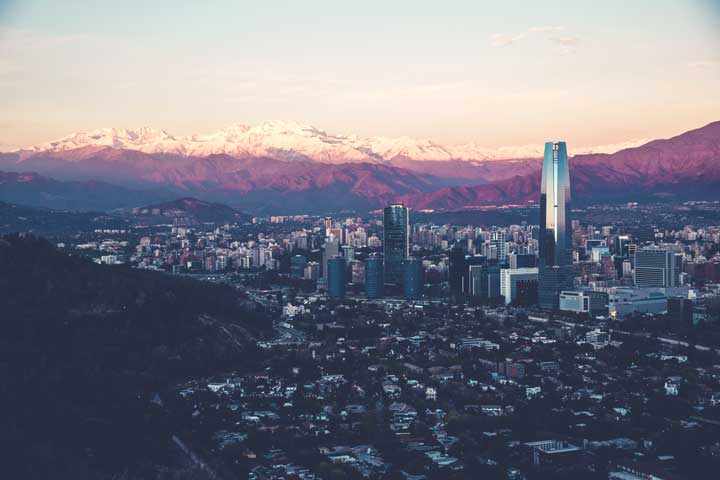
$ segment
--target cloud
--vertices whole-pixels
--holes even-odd
[[[491,36],[491,45],[494,47],[504,47],[512,45],[524,38],[526,34],[522,33],[515,35],[506,34],[500,33],[496,33]]]
[[[560,31],[564,30],[564,26],[543,25],[545,26],[538,26],[530,27],[527,32],[538,33],[543,33]]]
[[[564,31],[566,27],[559,25],[542,25],[538,26],[533,26],[522,32],[516,34],[500,33],[493,34],[490,38],[490,44],[494,47],[505,47],[514,45],[525,38],[538,34],[551,34],[549,33]],[[579,43],[579,38],[574,36],[552,36],[546,38],[562,47],[561,53],[572,53]]]
[[[711,60],[703,60],[701,61],[697,61],[689,63],[688,66],[689,67],[693,69],[707,69],[712,68],[718,65],[718,62]]]
[[[562,46],[567,47],[575,47],[579,44],[579,40],[577,37],[569,36],[567,37],[551,37],[550,40]]]
[[[577,47],[580,41],[578,37],[570,36],[564,37],[550,37],[549,40],[555,43],[560,46],[559,51],[560,55],[566,55],[570,54],[575,53]]]

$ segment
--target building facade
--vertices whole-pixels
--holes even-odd
[[[640,288],[665,287],[673,287],[678,286],[682,265],[674,250],[654,247],[649,247],[636,250],[634,264],[634,285]]]
[[[404,278],[403,285],[405,298],[408,300],[417,300],[422,297],[424,282],[424,270],[422,260],[421,258],[407,258],[404,262]]]
[[[346,282],[346,266],[345,259],[340,256],[336,256],[329,259],[327,263],[327,268],[328,276],[327,274],[328,295],[332,298],[342,298],[345,296]]]
[[[500,294],[505,298],[505,304],[509,304],[515,301],[519,300],[519,295],[521,288],[521,282],[538,282],[538,268],[521,268],[519,269],[502,269],[500,272]],[[522,298],[522,303],[535,303],[532,299]],[[528,296],[527,291],[523,297]]]
[[[403,264],[404,260],[409,257],[409,214],[408,210],[404,205],[398,204],[388,205],[384,210],[383,226],[384,230],[383,250],[384,252],[384,279],[386,283],[393,284],[402,284],[404,272]]]
[[[379,256],[374,255],[368,257],[365,261],[365,285],[367,297],[371,299],[381,298],[384,293],[384,283],[383,258]]]
[[[573,285],[572,252],[572,232],[570,218],[571,193],[567,150],[565,142],[552,143],[548,142],[545,146],[541,180],[539,249],[539,304],[544,309],[558,309],[560,292],[564,290],[571,290]]]

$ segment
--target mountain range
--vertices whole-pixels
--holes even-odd
[[[50,143],[0,154],[0,200],[46,207],[109,209],[119,207],[132,207],[188,196],[228,204],[247,212],[282,213],[376,208],[390,201],[402,201],[415,208],[454,210],[484,205],[523,204],[538,200],[541,145],[495,150],[469,145],[449,147],[425,140],[332,135],[313,127],[292,122],[266,122],[257,126],[237,125],[212,134],[177,137],[156,129],[102,129],[86,133],[76,133]],[[666,140],[656,140],[610,153],[581,153],[569,146],[574,155],[570,160],[574,199],[581,201],[665,196],[716,198],[720,179],[720,122],[716,122]],[[614,150],[608,146],[588,151]]]
[[[88,132],[73,133],[54,141],[14,150],[24,156],[39,152],[63,152],[89,147],[106,147],[138,151],[146,153],[202,157],[215,154],[224,154],[235,157],[268,157],[283,160],[307,160],[325,163],[393,163],[399,159],[410,159],[418,161],[441,161],[454,160],[481,161],[540,157],[543,151],[543,144],[488,148],[472,143],[457,145],[443,145],[430,140],[405,137],[396,138],[330,134],[313,126],[289,121],[267,121],[257,125],[241,124],[232,125],[213,133],[182,136],[173,135],[164,130],[145,127],[135,129],[103,128]],[[620,149],[645,144],[645,140],[576,149],[576,153],[611,153]]]

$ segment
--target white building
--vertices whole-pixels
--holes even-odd
[[[520,281],[538,281],[538,268],[519,268],[517,269],[502,269],[500,272],[500,293],[505,299],[505,303],[508,304],[512,303],[517,297],[517,286]]]
[[[559,298],[559,309],[562,311],[568,311],[578,313],[588,313],[590,310],[590,297],[583,292],[579,291],[561,291]]]

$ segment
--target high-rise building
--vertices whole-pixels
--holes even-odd
[[[468,291],[471,296],[480,301],[486,301],[500,297],[500,274],[501,268],[499,264],[495,263],[484,263],[473,264],[469,265],[469,286]]]
[[[404,269],[404,276],[403,285],[405,298],[409,300],[416,300],[421,298],[423,292],[424,280],[424,270],[422,260],[422,258],[406,258],[403,263]]]
[[[678,261],[674,250],[654,247],[649,247],[636,250],[635,255],[634,281],[636,286],[641,288],[656,287],[674,287],[678,285],[679,274]]]
[[[468,266],[465,260],[466,256],[462,245],[458,241],[450,251],[449,258],[450,263],[449,268],[449,286],[451,295],[460,295],[466,290],[466,286],[463,284],[467,274]]]
[[[408,210],[404,205],[398,204],[391,204],[384,209],[384,238],[383,242],[384,252],[384,264],[385,282],[392,284],[402,284],[404,272],[403,264],[404,260],[409,257],[409,217]]]
[[[339,241],[333,237],[331,237],[326,240],[324,247],[323,256],[324,263],[323,264],[324,269],[323,273],[323,277],[327,277],[327,262],[332,258],[339,255],[340,249]]]
[[[384,293],[384,283],[383,258],[379,256],[375,255],[368,257],[365,261],[365,284],[367,297],[371,299],[381,298]]]
[[[572,239],[572,231],[570,227],[570,212],[571,192],[566,142],[547,142],[545,148],[542,170],[540,205],[539,273],[538,301],[541,307],[547,309],[558,309],[560,291],[573,289],[573,281],[572,260],[573,256]]]
[[[505,260],[507,255],[507,247],[506,240],[504,232],[497,229],[497,227],[493,226],[491,231],[490,238],[490,258],[501,260]]]
[[[365,285],[365,263],[358,260],[352,260],[349,265],[351,274],[351,282],[355,285]]]
[[[327,277],[328,285],[328,295],[333,298],[342,298],[345,296],[346,278],[346,266],[345,259],[340,256],[331,257],[327,262],[327,269],[328,273]]]
[[[304,270],[307,263],[307,258],[302,255],[294,255],[290,260],[290,266],[291,276],[297,278],[302,278],[304,274]]]
[[[342,255],[345,259],[348,264],[352,261],[353,261],[355,257],[354,254],[354,247],[353,247],[349,245],[343,245],[342,248]]]
[[[331,231],[333,227],[333,221],[331,217],[325,217],[324,222],[325,232],[325,236],[329,238]]]
[[[320,265],[318,262],[310,261],[306,266],[304,270],[304,274],[303,278],[307,280],[312,280],[314,281],[319,279],[320,275]]]
[[[614,254],[621,256],[628,256],[628,247],[632,239],[627,235],[618,235],[614,240]]]
[[[527,298],[538,291],[533,289],[529,282],[538,282],[538,268],[520,268],[518,269],[502,269],[500,272],[500,294],[504,297],[506,305],[512,303],[519,299],[520,303],[528,305],[536,303],[536,299],[532,298]],[[521,286],[524,294],[520,295]]]
[[[510,268],[512,269],[523,268],[531,268],[536,267],[536,258],[534,254],[526,253],[514,253],[508,256]]]

